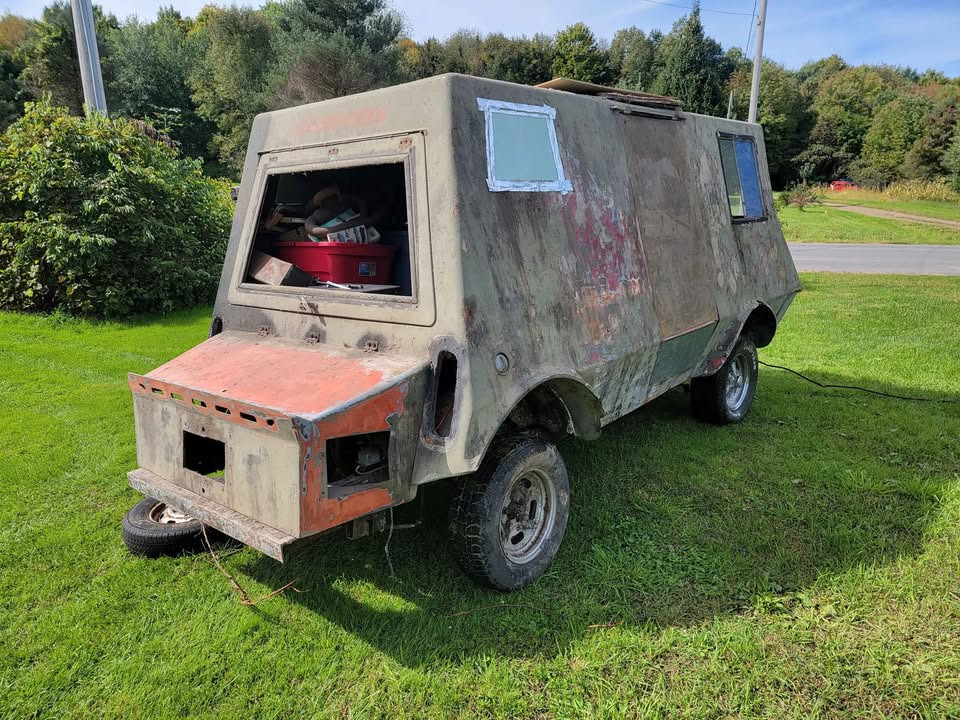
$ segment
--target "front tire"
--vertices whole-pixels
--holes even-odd
[[[559,452],[553,444],[539,438],[519,437],[501,442],[491,450],[478,471],[467,479],[451,507],[450,537],[455,559],[466,574],[479,584],[506,592],[518,590],[531,584],[545,572],[557,553],[567,525],[570,492],[567,472]]]
[[[750,410],[756,392],[758,380],[758,359],[756,346],[752,338],[744,334],[738,340],[723,366],[713,376],[694,378],[691,382],[691,402],[693,413],[698,419],[717,424],[729,424],[741,422]]]

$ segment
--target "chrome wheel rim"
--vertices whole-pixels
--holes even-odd
[[[739,410],[746,398],[749,390],[749,359],[746,354],[742,353],[734,357],[728,372],[725,385],[725,395],[728,408],[732,411]]]
[[[502,550],[507,559],[516,564],[523,564],[537,558],[555,526],[557,498],[554,483],[545,471],[535,469],[526,472],[515,478],[505,496],[500,515],[500,537]]]
[[[153,522],[160,524],[180,524],[190,522],[194,519],[164,503],[157,503],[151,510],[148,515]]]

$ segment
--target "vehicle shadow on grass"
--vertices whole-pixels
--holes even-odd
[[[821,576],[837,574],[852,566],[879,565],[920,552],[923,530],[937,509],[937,489],[949,480],[953,460],[960,451],[960,412],[956,406],[913,403],[817,388],[779,372],[763,370],[759,397],[748,420],[740,426],[718,428],[700,424],[689,418],[687,393],[678,389],[607,428],[596,442],[565,441],[561,446],[571,477],[573,502],[566,536],[557,560],[544,578],[523,592],[505,595],[476,588],[449,558],[441,492],[427,499],[427,521],[415,530],[394,531],[388,547],[395,575],[391,577],[382,534],[349,543],[337,532],[296,549],[285,565],[257,556],[240,570],[277,589],[295,578],[301,593],[285,592],[286,601],[298,603],[409,666],[495,654],[508,657],[553,656],[600,628],[615,625],[649,629],[693,625],[722,615],[740,613],[760,602],[809,589]],[[877,386],[868,379],[833,376],[823,380],[839,384]],[[886,392],[922,396],[922,390],[884,386]]]

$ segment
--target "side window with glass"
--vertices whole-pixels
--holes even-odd
[[[730,212],[734,221],[762,220],[766,218],[756,158],[756,146],[754,140],[749,137],[720,134],[719,146],[723,175]]]

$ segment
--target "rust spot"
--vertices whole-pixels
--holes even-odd
[[[373,488],[373,489],[357,491],[340,499],[324,499],[319,504],[319,524],[316,530],[325,530],[363,516],[380,509],[388,507],[392,504],[392,496],[386,488]]]
[[[392,425],[403,412],[407,386],[405,382],[341,412],[313,423],[298,417],[295,421],[301,427],[300,436],[304,437],[303,424],[310,424],[309,439],[302,442],[301,457],[303,461],[301,482],[307,490],[301,494],[301,531],[305,534],[319,531],[361,516],[391,503],[389,491],[380,488],[387,498],[384,504],[367,505],[354,500],[344,505],[353,496],[374,492],[374,490],[359,491],[343,498],[334,500],[326,497],[324,478],[323,451],[327,439],[349,435],[390,430]],[[335,511],[331,508],[330,503],[337,503]],[[329,514],[334,513],[335,519],[330,519]]]

